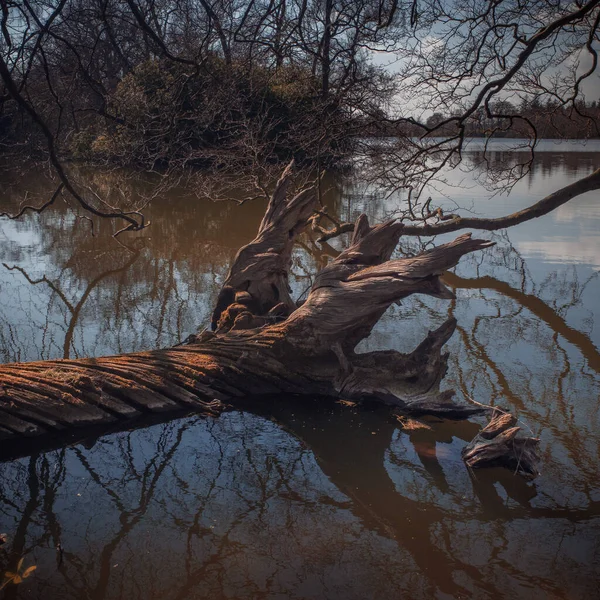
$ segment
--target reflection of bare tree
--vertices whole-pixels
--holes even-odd
[[[564,271],[560,277],[552,273],[541,282],[536,282],[515,249],[508,245],[503,252],[496,252],[474,271],[479,277],[467,277],[454,273],[445,274],[445,282],[460,293],[462,289],[469,299],[453,306],[453,313],[459,320],[457,350],[452,353],[450,383],[457,386],[463,396],[491,398],[492,403],[503,404],[519,410],[524,423],[545,440],[544,470],[555,485],[567,486],[585,504],[592,506],[595,499],[589,494],[589,481],[597,478],[600,455],[594,440],[599,417],[597,408],[599,353],[592,337],[572,324],[579,323],[592,329],[592,323],[585,308],[584,297],[594,293],[590,287],[598,281],[596,274],[580,282],[575,269]]]
[[[548,595],[567,595],[578,580],[589,591],[595,568],[588,560],[567,568],[560,564],[587,535],[596,535],[600,507],[593,488],[598,475],[597,427],[598,351],[576,319],[587,283],[553,277],[538,284],[507,238],[499,250],[447,277],[447,282],[467,297],[449,308],[460,324],[448,377],[464,395],[497,403],[508,402],[544,440],[546,475],[533,488],[508,473],[479,473],[473,479],[453,465],[463,441],[473,438],[475,425],[435,422],[427,429],[401,431],[380,414],[337,408],[316,411],[316,406],[269,406],[281,428],[256,418],[260,408],[210,421],[184,421],[92,440],[88,448],[70,448],[1,466],[0,529],[11,533],[9,553],[0,557],[2,567],[11,568],[22,554],[41,565],[30,594],[42,598],[169,598],[203,596],[307,595],[307,580],[319,596],[376,593],[383,598],[400,589],[413,596],[431,597],[437,594],[487,596],[524,592],[518,582],[527,579]],[[187,313],[197,325],[204,294],[216,290],[226,262],[255,227],[250,203],[231,211],[226,204],[179,207],[175,198],[155,203],[152,217],[158,232],[132,264],[106,273],[102,260],[115,264],[122,255],[108,250],[101,225],[94,240],[58,209],[42,244],[57,275],[31,276],[27,289],[53,291],[65,307],[69,322],[81,326],[84,305],[116,350],[164,343],[165,338],[189,332]],[[302,276],[337,252],[305,238],[296,252],[299,289],[307,286]],[[389,313],[406,317],[401,331],[390,319],[378,331],[404,343],[410,326],[411,304]],[[525,556],[540,527],[547,543],[534,561]],[[431,305],[418,300],[418,329],[421,333]],[[54,572],[56,544],[65,548],[63,564]],[[10,314],[5,314],[2,328],[10,338]],[[440,311],[430,309],[429,320],[436,321]],[[10,256],[24,270],[23,256]],[[344,588],[343,581],[355,581],[353,589]]]
[[[92,238],[88,224],[74,218],[66,205],[60,204],[40,215],[9,223],[5,229],[12,236],[34,240],[29,246],[6,243],[4,261],[26,270],[31,280],[47,280],[60,289],[63,297],[45,283],[36,287],[19,285],[22,278],[16,274],[0,279],[6,306],[0,307],[0,348],[7,362],[64,356],[64,339],[56,339],[61,329],[67,334],[69,322],[74,323],[70,355],[96,355],[172,345],[184,339],[206,320],[223,276],[237,249],[252,238],[264,211],[264,203],[256,201],[239,206],[225,202],[216,203],[197,195],[197,189],[176,182],[163,189],[164,195],[154,199],[147,213],[153,224],[138,258],[126,271],[103,277],[102,273],[123,262],[123,249],[114,242],[112,225],[104,219],[94,220]],[[146,179],[123,170],[108,171],[79,169],[76,174],[93,191],[116,202],[123,195],[132,197],[137,203],[155,192],[156,178]],[[8,193],[2,200],[8,211],[22,194],[22,181],[7,185]],[[92,287],[76,323],[71,317],[68,298],[80,297]],[[52,183],[29,173],[34,194],[42,196]],[[310,241],[312,250],[298,255],[307,271],[313,267],[317,246]],[[338,200],[329,191],[324,198],[334,210]],[[45,255],[44,268],[40,271],[39,258]],[[35,328],[29,341],[23,333]],[[298,285],[305,288],[308,282],[298,279]]]
[[[586,334],[569,326],[563,316],[537,296],[533,294],[529,294],[511,287],[510,284],[490,276],[485,276],[475,279],[461,277],[454,273],[448,273],[443,277],[447,284],[456,289],[484,290],[492,290],[515,301],[519,305],[529,311],[564,339],[578,348],[586,359],[590,367],[600,373],[600,353],[594,344]],[[581,295],[581,290],[577,293]]]
[[[150,212],[153,222],[153,236],[144,239],[144,249],[130,268],[120,273],[112,273],[113,269],[128,259],[121,247],[113,242],[111,225],[102,219],[94,223],[95,237],[90,236],[89,226],[73,218],[65,205],[58,205],[44,214],[8,224],[4,231],[21,238],[26,236],[34,241],[28,246],[7,243],[3,245],[3,259],[26,271],[32,281],[46,281],[40,285],[21,285],[22,277],[16,273],[0,279],[4,301],[0,314],[0,345],[6,362],[64,355],[65,340],[56,338],[59,331],[72,335],[71,354],[98,354],[174,344],[194,331],[207,311],[221,276],[238,245],[251,238],[254,225],[260,218],[261,205],[235,208],[229,204],[190,199],[190,191],[180,195],[181,188],[173,188],[169,196],[157,201]],[[130,175],[110,172],[94,174],[90,181],[103,195],[126,193],[135,194]],[[144,184],[136,180],[138,196],[147,194]],[[9,204],[13,196],[20,196],[18,185],[4,200]],[[85,301],[78,306],[70,301],[74,296]],[[80,308],[77,319],[71,318],[74,308]],[[42,273],[39,262],[41,256],[46,256]],[[31,330],[31,342],[23,335]],[[61,294],[47,284],[51,281]],[[35,185],[44,188],[38,178]],[[223,219],[228,223],[221,229]]]
[[[552,541],[556,533],[565,539],[563,550],[551,543],[539,552],[566,554],[577,538],[572,532],[595,526],[591,519],[600,516],[600,504],[592,499],[581,509],[547,497],[540,506],[535,488],[503,471],[483,473],[472,479],[451,467],[456,459],[443,450],[453,447],[453,440],[470,440],[477,427],[471,423],[429,422],[430,428],[402,431],[379,411],[360,411],[320,402],[265,402],[248,406],[246,413],[234,413],[212,420],[194,418],[94,440],[87,444],[0,466],[3,481],[10,482],[0,493],[0,526],[11,536],[8,566],[24,554],[39,567],[28,589],[28,598],[154,598],[299,596],[392,597],[399,588],[412,597],[521,594],[520,579],[534,581],[542,592],[563,594],[570,586],[557,584],[556,570],[570,569],[541,559],[529,564],[521,555],[531,539],[515,525],[528,518],[544,518]],[[592,584],[593,564],[580,564],[578,577],[585,590]],[[484,565],[465,549],[476,546],[497,557]],[[63,561],[56,570],[56,545],[64,547]],[[264,413],[277,420],[278,426],[256,415]],[[17,596],[18,586],[11,587],[10,597]],[[513,575],[507,587],[504,572]]]
[[[40,279],[33,280],[26,271],[22,267],[16,266],[11,267],[4,263],[3,266],[10,271],[16,270],[20,272],[31,285],[46,284],[58,297],[64,305],[70,314],[64,338],[62,358],[70,358],[72,348],[74,332],[82,309],[92,292],[104,279],[122,272],[126,272],[137,259],[141,251],[137,250],[131,254],[123,266],[107,270],[98,275],[89,282],[81,295],[80,299],[75,303],[69,300],[58,284],[51,281],[45,275]]]

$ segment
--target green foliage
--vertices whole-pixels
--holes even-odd
[[[86,160],[91,159],[94,153],[93,148],[95,137],[93,132],[89,130],[82,130],[84,131],[74,132],[70,140],[69,149],[73,157],[77,159]]]
[[[137,126],[145,124],[149,118],[159,116],[165,112],[171,112],[177,100],[177,88],[174,75],[157,60],[150,60],[139,65],[130,73],[125,76],[118,85],[110,101],[117,110],[119,115],[131,126]]]

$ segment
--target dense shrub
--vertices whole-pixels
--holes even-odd
[[[324,166],[352,148],[348,126],[349,113],[332,101],[324,101],[319,92],[318,82],[307,73],[297,68],[282,68],[273,74],[264,69],[247,70],[235,65],[227,65],[215,57],[208,68],[200,72],[191,71],[176,63],[150,60],[140,64],[122,78],[109,97],[107,111],[112,118],[99,120],[72,137],[70,149],[74,156],[124,164],[137,164],[149,167],[183,163],[203,166],[221,164],[230,156],[243,154],[244,147],[263,153],[267,160],[289,160],[292,156],[302,163],[318,159]]]

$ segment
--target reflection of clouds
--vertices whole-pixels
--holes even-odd
[[[596,224],[585,221],[591,218],[595,220],[600,219],[600,202],[597,192],[590,192],[558,208],[553,212],[554,220],[558,222],[565,222],[580,221],[583,226],[587,225],[595,228]]]
[[[597,343],[595,285],[584,295],[576,271],[554,267],[549,277],[536,259],[524,266],[502,237],[499,246],[460,264],[471,280],[486,274],[497,278],[500,292],[490,284],[457,289],[458,303],[416,296],[390,309],[362,348],[411,350],[447,311],[458,318],[459,328],[449,345],[450,359],[447,386],[456,388],[460,396],[515,407],[545,445],[544,474],[534,488],[545,507],[557,504],[571,508],[545,519],[519,495],[480,474],[473,485],[458,455],[468,435],[468,424],[440,433],[445,424],[435,423],[435,433],[395,433],[391,444],[383,434],[385,418],[356,411],[357,426],[339,429],[339,415],[306,419],[295,412],[282,428],[267,420],[236,411],[214,420],[187,420],[105,437],[90,448],[65,449],[64,468],[54,454],[32,459],[44,480],[32,487],[20,461],[0,467],[1,493],[11,501],[0,510],[0,531],[10,531],[33,510],[31,525],[21,528],[24,543],[36,553],[39,568],[27,597],[81,598],[83,594],[111,598],[240,597],[400,597],[432,597],[448,570],[478,597],[494,593],[526,597],[532,580],[543,593],[593,596],[595,566],[592,560],[573,561],[572,556],[591,556],[588,541],[597,539],[600,522],[593,506],[586,512],[597,481],[599,419],[596,403],[599,381],[584,350]],[[233,249],[252,238],[262,214],[261,206],[209,205],[170,200],[153,206],[153,233],[144,253],[122,278],[103,278],[83,310],[75,344],[79,352],[103,353],[173,343],[207,317]],[[30,230],[38,247],[22,256],[22,264],[69,286],[69,297],[79,301],[84,286],[115,258],[110,235],[96,239],[66,223],[58,211],[29,221],[46,223],[46,228]],[[600,268],[600,238],[593,229],[600,220],[600,202],[590,193],[543,217],[510,229],[510,239],[527,254],[540,256],[550,263],[584,263]],[[66,311],[45,286],[31,287],[20,275],[0,270],[4,307],[0,314],[0,345],[13,355],[37,357],[42,348],[53,354],[62,342]],[[453,173],[455,185],[445,195],[486,214],[504,214],[527,205],[571,181],[573,172],[551,161],[514,189],[509,198],[491,195],[463,172]],[[375,223],[402,202],[400,194],[389,202],[349,186],[335,206],[354,215],[364,209]],[[298,249],[293,256],[298,277],[293,283],[298,294],[316,271],[310,251]],[[57,571],[48,533],[59,531],[66,551],[62,571]],[[422,571],[421,556],[429,557],[435,577]],[[48,479],[55,471],[62,479],[54,491]],[[591,331],[587,346],[576,342],[586,335],[572,329]],[[533,537],[544,537],[543,547],[530,548]],[[514,295],[501,292],[507,279],[515,289]],[[53,213],[59,215],[53,228],[45,220]]]
[[[600,219],[600,199],[597,192],[588,192],[571,200],[545,216],[519,225],[510,229],[510,239],[525,256],[534,256],[552,264],[578,264],[589,265],[596,269],[600,268],[600,236],[597,229]],[[448,173],[446,183],[438,185],[432,196],[445,207],[455,209],[450,200],[460,198],[457,202],[461,207],[460,214],[468,214],[467,209],[471,208],[474,216],[498,217],[522,210],[561,188],[589,174],[591,167],[586,161],[585,155],[581,154],[574,165],[550,162],[546,165],[538,155],[538,167],[533,170],[529,177],[518,182],[509,195],[500,194],[495,195],[476,182],[478,171],[467,173],[462,169]],[[549,158],[548,153],[556,144],[550,139],[542,146]],[[566,140],[559,148],[569,148],[572,144]],[[586,151],[597,147],[599,143],[590,143]],[[570,152],[565,152],[559,159],[566,160]]]
[[[551,218],[544,219],[542,227],[536,227],[540,239],[535,239],[535,221],[529,228],[527,239],[519,239],[518,244],[519,249],[526,255],[536,255],[551,263],[568,264],[576,263],[590,265],[595,268],[600,268],[600,236],[598,232],[598,224],[600,220],[600,204],[597,193],[588,193],[558,208],[551,214]]]
[[[566,264],[578,263],[591,265],[595,268],[600,268],[600,238],[597,236],[583,236],[578,240],[574,240],[563,238],[546,238],[536,241],[520,241],[518,244],[520,250],[526,255],[541,255],[546,261],[555,263]]]

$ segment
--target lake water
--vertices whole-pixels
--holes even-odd
[[[482,235],[498,241],[497,246],[465,259],[445,281],[456,290],[456,301],[416,297],[390,309],[361,348],[411,350],[431,328],[454,314],[459,328],[449,343],[449,371],[442,385],[484,403],[510,407],[541,441],[542,474],[531,483],[498,468],[470,473],[461,461],[460,450],[477,432],[481,422],[428,421],[429,429],[404,430],[385,410],[365,410],[309,399],[272,402],[212,419],[191,416],[126,432],[110,433],[70,446],[0,462],[0,529],[9,539],[0,549],[0,573],[38,566],[31,576],[0,591],[2,598],[68,599],[333,598],[353,599],[442,598],[597,598],[600,569],[600,201],[596,192],[581,196],[547,216],[503,232]],[[0,220],[0,362],[99,355],[161,347],[176,343],[206,323],[219,288],[237,248],[254,237],[265,203],[210,202],[179,186],[156,198],[147,212],[153,223],[143,234],[121,239],[135,250],[131,253],[112,238],[113,225],[104,221],[91,226],[60,203],[47,212],[15,221]],[[471,147],[464,168],[430,191],[434,199],[495,217],[521,208],[598,167],[599,144],[543,143],[529,175],[506,196],[493,196],[481,186],[477,147]],[[386,199],[358,180],[335,183],[326,198],[331,210],[345,220],[365,211],[374,220],[382,219],[400,205],[401,198]],[[6,172],[0,180],[0,211],[16,208],[26,189],[32,201],[44,198],[53,187],[39,166],[18,180]],[[118,172],[81,171],[79,176],[108,196],[150,194],[153,183]],[[299,295],[331,253],[305,236],[294,257],[294,288]],[[500,165],[515,158],[500,145],[492,158]],[[417,240],[400,240],[403,250],[415,250]]]

